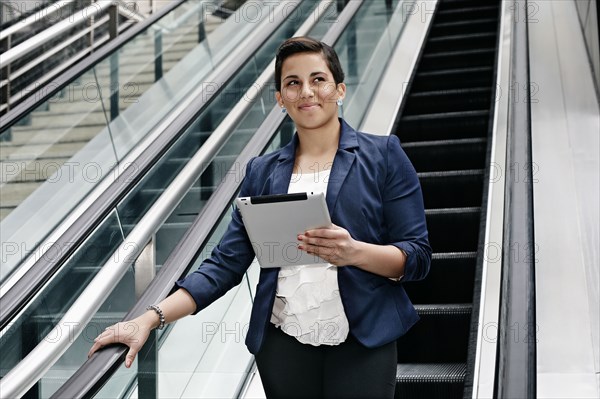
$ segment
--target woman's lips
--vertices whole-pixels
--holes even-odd
[[[307,111],[312,110],[320,106],[319,105],[318,103],[312,103],[310,104],[303,104],[298,107],[301,110]]]

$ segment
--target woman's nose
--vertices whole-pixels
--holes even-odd
[[[302,89],[300,94],[301,96],[301,98],[306,98],[315,96],[314,95],[314,89],[312,85],[308,84],[304,84],[303,86],[302,84]]]

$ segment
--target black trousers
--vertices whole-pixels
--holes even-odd
[[[266,395],[267,399],[292,398],[331,398],[390,399],[394,397],[396,379],[397,355],[395,342],[373,349],[366,348],[349,335],[345,343],[335,346],[314,346],[301,343],[269,323],[266,339],[260,351],[256,356],[257,365]]]

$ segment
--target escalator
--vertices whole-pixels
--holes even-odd
[[[406,290],[422,319],[398,342],[397,398],[461,398],[471,394],[465,390],[465,377],[473,371],[468,363],[468,351],[473,351],[477,340],[469,336],[478,313],[472,308],[478,301],[480,287],[476,277],[481,266],[483,254],[482,233],[485,229],[485,197],[492,118],[495,105],[494,98],[495,67],[499,26],[500,1],[440,0],[432,24],[394,131],[417,172],[422,186],[430,241],[433,253],[430,273],[424,281],[405,283]]]
[[[482,5],[475,1],[441,1],[397,125],[396,133],[419,174],[424,193],[427,219],[434,256],[430,275],[425,281],[406,284],[405,288],[421,315],[421,322],[399,341],[399,358],[397,392],[398,397],[463,397],[473,299],[478,293],[474,282],[481,254],[478,249],[486,164],[486,156],[493,91],[495,40],[488,33],[497,31],[498,5]],[[77,369],[82,362],[81,353],[89,348],[89,339],[99,329],[118,320],[129,308],[128,319],[144,309],[146,303],[154,303],[173,280],[193,270],[219,239],[228,221],[229,203],[239,188],[239,176],[249,157],[284,146],[293,134],[293,125],[280,114],[268,89],[264,91],[243,120],[155,236],[156,257],[157,276],[139,299],[134,297],[135,271],[129,270],[94,319],[71,347],[72,354],[64,358],[60,368]],[[105,385],[100,397],[144,397],[153,392],[158,396],[184,396],[185,389],[199,388],[207,398],[218,394],[212,389],[190,385],[191,380],[208,385],[217,384],[220,376],[237,373],[242,380],[248,370],[245,364],[233,371],[227,367],[206,370],[207,364],[223,365],[239,356],[243,340],[225,348],[219,345],[218,329],[210,331],[211,342],[202,342],[199,359],[183,381],[174,381],[178,364],[193,357],[191,348],[181,348],[182,332],[190,325],[177,323],[155,337],[157,345],[140,354],[138,364],[128,371],[121,367],[124,351],[119,348],[100,354],[80,368],[65,386],[61,384],[66,376],[50,373],[29,392],[32,397],[48,397],[62,385],[54,397],[76,397],[86,385],[86,398]],[[98,250],[98,242],[118,241],[132,230],[165,186],[162,182],[180,173],[194,152],[227,117],[222,108],[239,89],[232,85],[186,128],[191,141],[180,139],[163,162],[172,168],[150,172],[129,194],[125,205],[110,213],[111,220],[98,227],[90,239],[72,258],[73,264],[84,265],[83,269],[95,269],[104,259],[86,263],[86,257]],[[360,126],[363,115],[351,111],[369,96],[363,88],[375,51],[374,40],[389,40],[392,49],[396,38],[386,38],[387,24],[400,14],[399,2],[366,2],[362,4],[335,45],[348,77],[349,93],[360,92],[345,103],[346,118],[352,126]],[[253,264],[246,277],[246,282],[216,303],[214,311],[197,316],[196,332],[228,321],[242,324],[257,280],[257,267]],[[323,37],[335,12],[326,12],[323,19],[310,32],[310,36]],[[76,279],[71,271],[66,280],[80,294],[89,278]],[[42,309],[38,316],[54,315],[54,323],[66,307],[62,305],[54,310]],[[177,391],[156,392],[157,383],[160,388],[176,386]],[[37,332],[41,339],[49,330],[51,322]],[[265,57],[275,53],[274,45],[264,50]],[[181,358],[167,358],[178,347]],[[261,68],[253,64],[247,67],[260,73]],[[482,63],[482,56],[491,59],[489,65]],[[282,37],[293,35],[289,28]],[[491,49],[476,47],[491,44]]]

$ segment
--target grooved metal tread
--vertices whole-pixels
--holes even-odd
[[[483,144],[487,142],[487,138],[467,138],[463,139],[456,139],[438,140],[424,141],[414,142],[402,143],[402,147],[406,149],[419,147],[440,146],[456,145],[458,146],[472,144]]]
[[[489,24],[494,23],[498,21],[494,18],[483,18],[479,19],[475,19],[465,20],[450,22],[445,22],[434,24],[436,25],[432,28],[441,28],[470,25],[474,24],[491,23]]]
[[[446,208],[430,209],[426,209],[425,212],[426,216],[431,216],[443,214],[460,213],[477,213],[481,211],[481,207],[462,207],[458,208]]]
[[[464,380],[466,373],[466,363],[444,363],[440,364],[436,363],[402,363],[397,365],[397,371],[396,378],[398,382],[414,383],[431,382],[461,382]]]
[[[474,87],[472,88],[451,89],[443,90],[437,90],[423,91],[415,93],[409,95],[410,98],[425,97],[439,95],[450,95],[469,94],[491,92],[493,88],[487,87]]]
[[[438,253],[433,253],[432,256],[432,260],[449,259],[457,259],[472,258],[476,258],[477,254],[477,252],[442,252]]]
[[[494,48],[481,48],[479,49],[461,50],[453,51],[431,52],[423,54],[423,58],[443,57],[446,56],[458,56],[479,55],[492,53],[496,53]]]
[[[433,37],[428,40],[428,43],[448,41],[450,40],[473,39],[477,39],[487,37],[495,37],[497,32],[482,32],[480,33],[462,34],[446,35]]]
[[[445,303],[441,304],[415,304],[414,306],[420,316],[427,315],[452,314],[461,314],[466,315],[471,313],[472,308],[472,304],[468,303],[464,304],[450,304]]]
[[[464,170],[437,171],[427,172],[421,172],[417,173],[418,179],[427,178],[443,178],[459,176],[476,176],[483,175],[485,170],[483,169],[466,169]]]
[[[462,119],[462,118],[475,117],[488,116],[490,111],[486,109],[486,110],[461,111],[427,114],[411,115],[401,118],[401,121],[422,120],[453,118]]]
[[[431,77],[443,75],[454,74],[470,73],[485,72],[490,72],[494,69],[491,67],[481,66],[483,67],[452,68],[435,70],[429,71],[417,72],[416,77]]]

